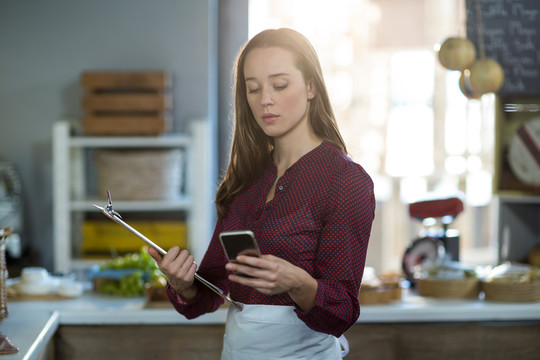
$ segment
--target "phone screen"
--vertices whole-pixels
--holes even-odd
[[[236,231],[232,232],[224,232],[220,234],[220,238],[221,242],[226,254],[227,258],[231,261],[235,260],[238,255],[260,256],[260,252],[254,236],[251,231]]]

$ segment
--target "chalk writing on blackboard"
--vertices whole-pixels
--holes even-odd
[[[479,31],[476,10],[476,2],[479,1],[481,10],[485,55],[498,61],[504,69],[505,75],[505,81],[499,93],[501,95],[540,95],[540,0],[467,0],[467,36],[479,50],[480,46]]]

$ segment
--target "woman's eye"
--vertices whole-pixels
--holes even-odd
[[[257,93],[259,90],[260,89],[256,88],[254,89],[248,89],[248,93],[251,94]]]
[[[283,89],[287,88],[287,84],[282,84],[284,85],[277,85],[273,87],[277,90],[285,90]]]

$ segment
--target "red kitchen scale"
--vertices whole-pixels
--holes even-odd
[[[402,266],[406,279],[410,282],[411,286],[415,285],[414,273],[419,269],[422,264],[429,262],[434,262],[439,259],[448,258],[453,261],[459,261],[459,231],[455,229],[449,229],[448,226],[463,210],[463,201],[456,197],[449,198],[429,200],[417,202],[409,204],[409,214],[411,218],[421,221],[423,226],[418,235],[409,245],[406,249],[403,256]]]

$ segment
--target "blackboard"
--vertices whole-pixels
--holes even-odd
[[[466,0],[467,16],[467,36],[476,46],[478,57],[480,56],[480,44],[478,34],[478,23],[482,24],[485,50],[485,55],[498,61],[503,67],[505,74],[505,80],[501,89],[498,93],[502,95],[540,95],[540,0]],[[477,2],[479,2],[481,17],[480,22],[477,15]]]

